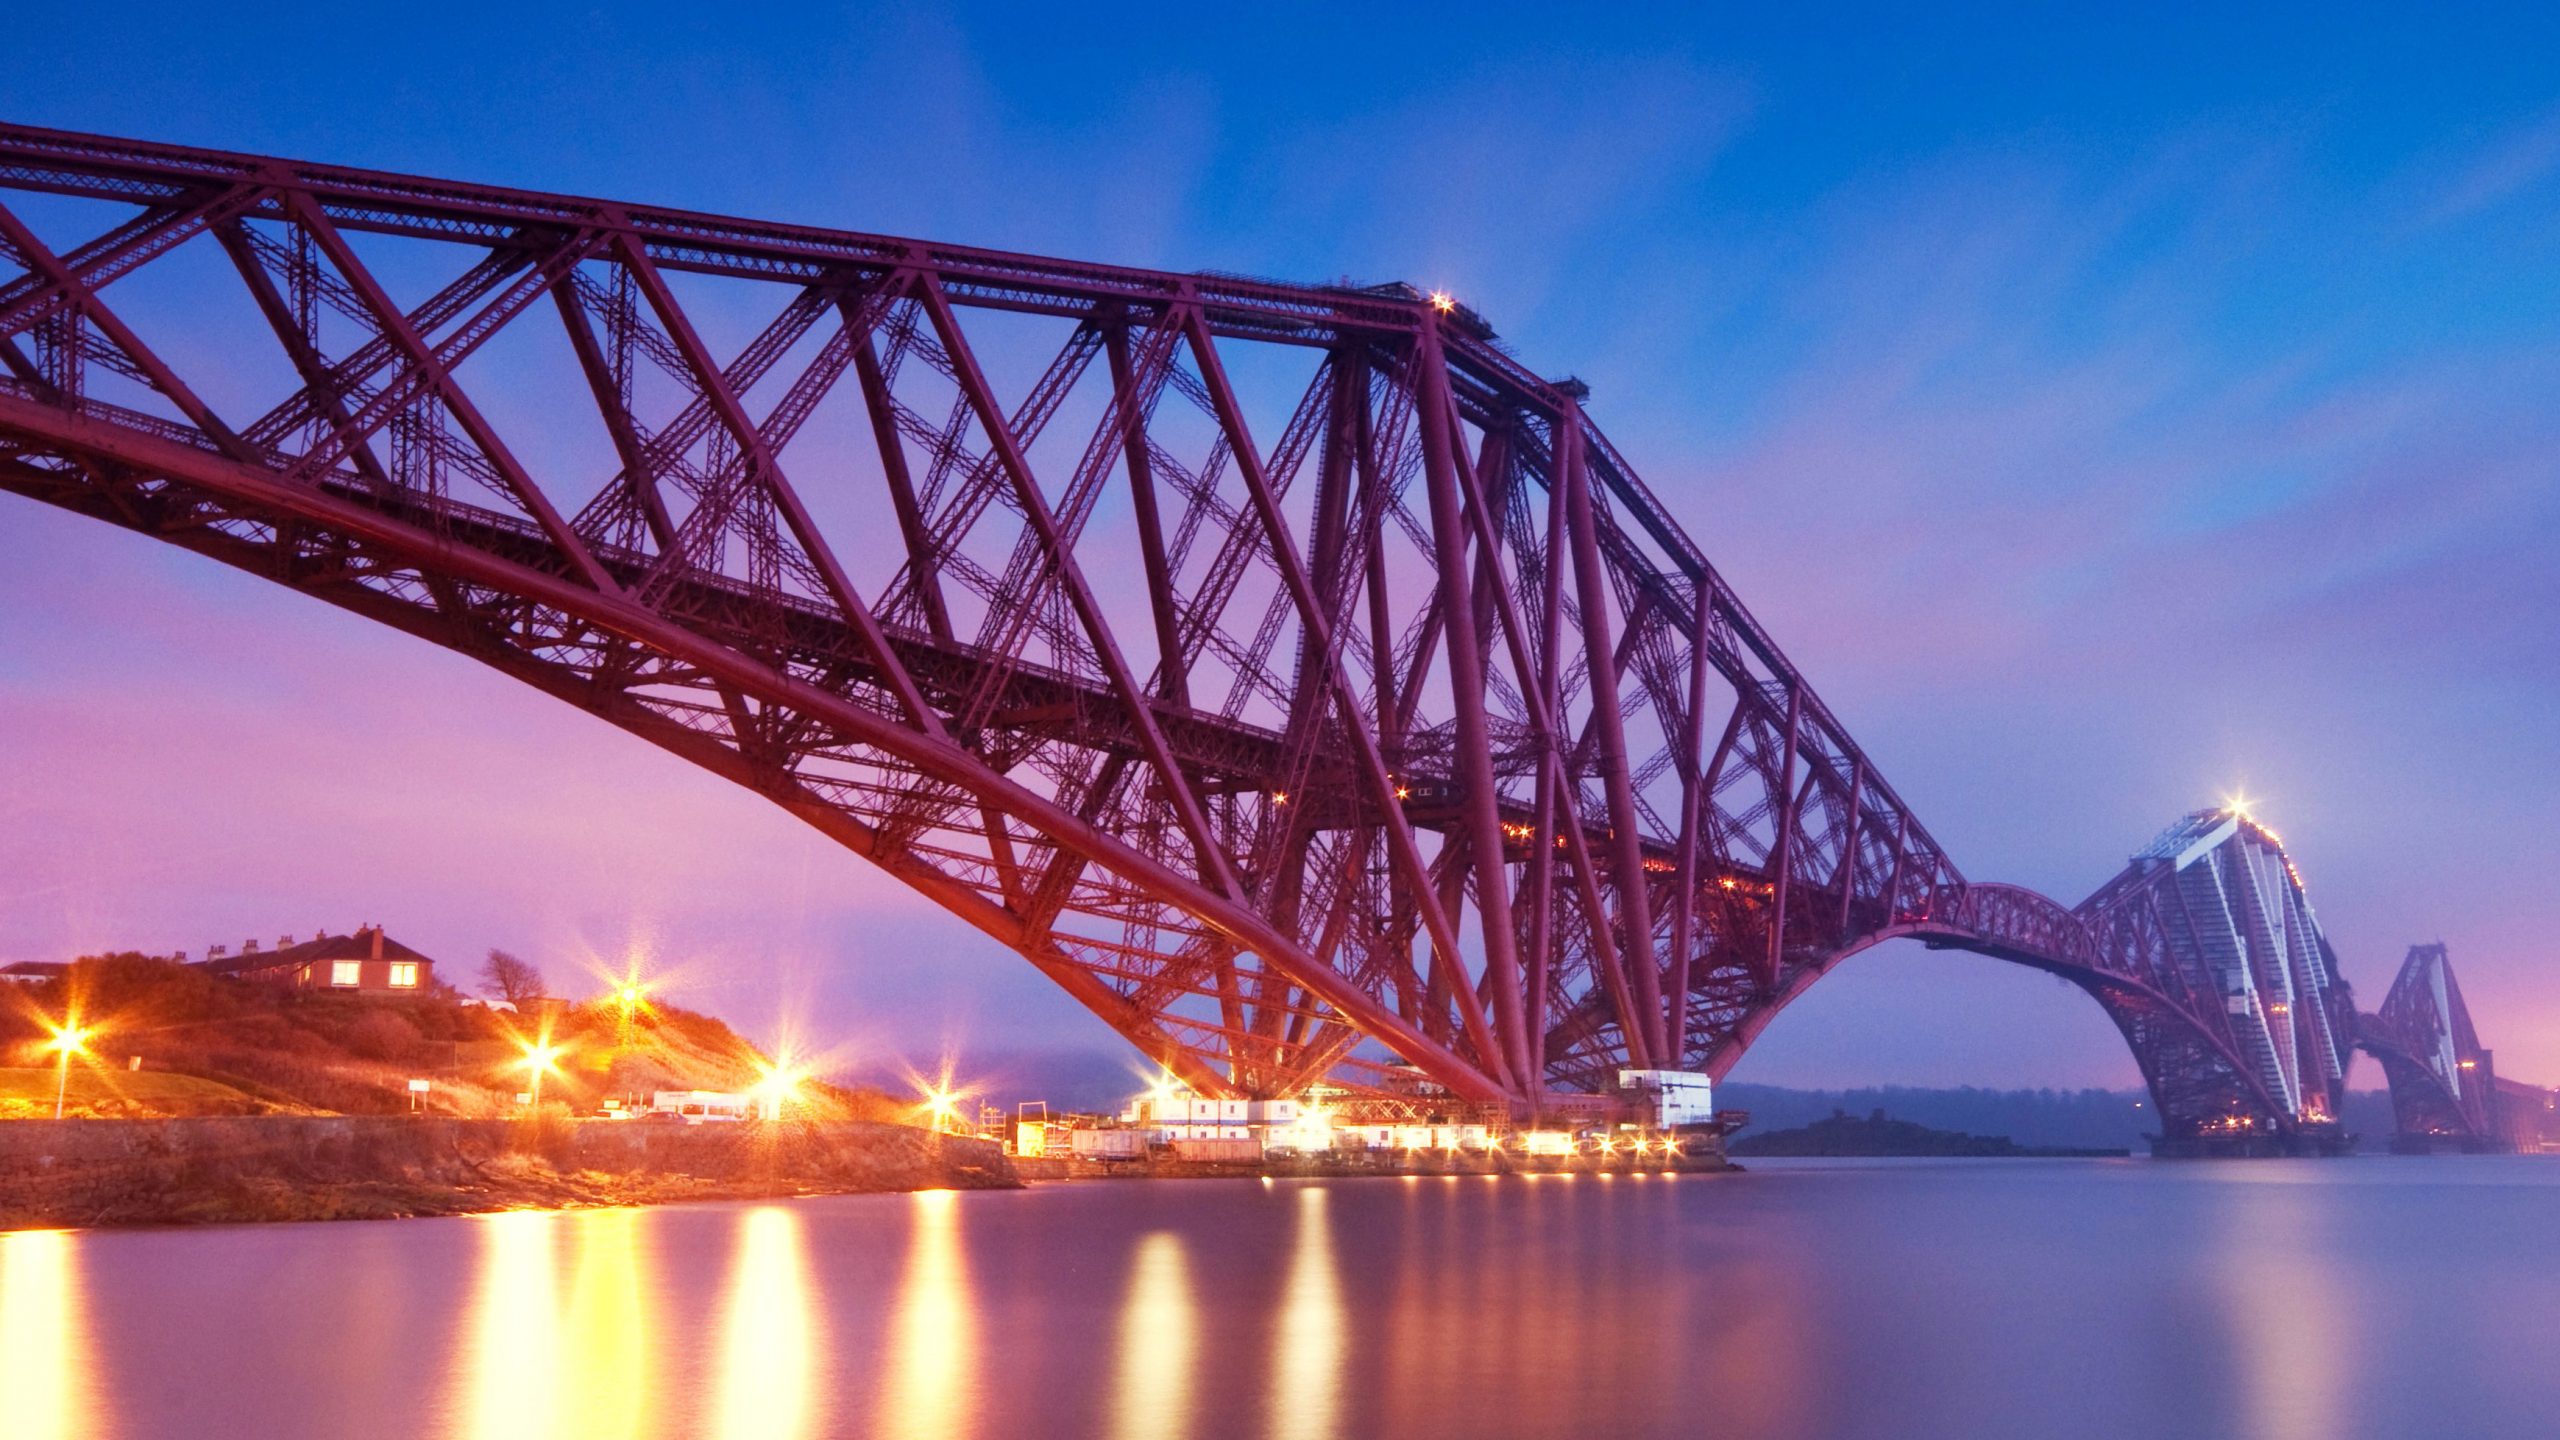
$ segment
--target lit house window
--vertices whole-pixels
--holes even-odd
[[[414,988],[418,982],[418,968],[415,963],[395,962],[389,966],[389,985],[394,988]]]
[[[360,984],[360,962],[351,960],[333,962],[331,969],[331,985],[343,987],[354,987]]]

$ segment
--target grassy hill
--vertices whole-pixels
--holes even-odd
[[[232,1086],[195,1076],[156,1072],[113,1071],[80,1066],[66,1076],[64,1114],[83,1117],[146,1116],[225,1116],[275,1113],[280,1108]],[[57,1073],[54,1068],[0,1068],[0,1119],[51,1118],[55,1112]]]
[[[72,1111],[93,1116],[301,1113],[397,1114],[412,1108],[411,1080],[425,1079],[431,1088],[416,1102],[432,1113],[479,1117],[513,1114],[529,1077],[522,1060],[535,1026],[526,1018],[471,1003],[449,988],[404,996],[297,990],[219,977],[165,959],[132,954],[82,959],[61,979],[0,994],[0,1068],[0,1096],[0,1118],[51,1116],[54,1080],[46,1021],[74,1010],[97,1034],[71,1071]],[[549,1039],[562,1050],[558,1069],[543,1080],[545,1108],[590,1113],[609,1097],[642,1098],[655,1089],[747,1090],[761,1079],[769,1059],[718,1019],[657,1003],[642,1008],[624,1045],[618,1009],[597,1002],[568,1005],[548,1022]],[[795,1112],[814,1119],[912,1120],[911,1107],[876,1091],[805,1084]]]

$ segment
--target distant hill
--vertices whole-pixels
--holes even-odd
[[[1885,1087],[1840,1090],[1805,1090],[1737,1082],[1716,1087],[1718,1109],[1749,1111],[1752,1123],[1742,1134],[1804,1127],[1842,1112],[1855,1116],[1880,1110],[1923,1126],[1973,1135],[2005,1137],[2023,1146],[2143,1150],[2159,1126],[2146,1094],[2141,1091]],[[2343,1118],[2349,1131],[2360,1136],[2366,1149],[2380,1150],[2394,1126],[2386,1091],[2350,1091]]]
[[[1841,1114],[1864,1115],[1879,1111],[1936,1130],[2005,1138],[2028,1147],[2131,1148],[2143,1145],[2145,1134],[2158,1129],[2144,1094],[2102,1090],[1877,1087],[1843,1090],[1807,1090],[1743,1083],[1728,1083],[1715,1089],[1718,1109],[1748,1111],[1752,1121],[1745,1134],[1802,1128]]]
[[[2006,1137],[1975,1135],[1928,1128],[1908,1121],[1890,1119],[1880,1108],[1862,1120],[1840,1112],[1802,1127],[1783,1130],[1754,1130],[1730,1142],[1728,1152],[1738,1157],[1918,1157],[2019,1158],[2064,1155],[2123,1155],[2127,1147],[2066,1148],[2021,1146]]]

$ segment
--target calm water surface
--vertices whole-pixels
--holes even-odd
[[[0,1434],[16,1440],[86,1437],[742,1437],[1603,1436],[1860,1437],[2552,1437],[2560,1426],[2560,1162],[2525,1159],[2366,1159],[2343,1162],[1761,1162],[1749,1176],[1146,1183],[383,1223],[0,1236]]]

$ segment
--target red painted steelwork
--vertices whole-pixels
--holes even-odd
[[[1142,270],[0,125],[0,421],[0,487],[199,551],[477,658],[767,796],[1038,966],[1132,1042],[1208,1094],[1284,1094],[1320,1077],[1536,1110],[1550,1093],[1607,1089],[1626,1062],[1725,1069],[1780,1006],[1849,952],[1898,935],[1981,950],[2072,977],[2117,1016],[2171,1116],[2278,1111],[2221,1033],[2218,1006],[2162,955],[2142,898],[2067,909],[2020,890],[1970,885],[1582,408],[1583,387],[1527,371],[1474,315],[1401,286],[1326,287]],[[93,239],[50,249],[19,211],[87,214]],[[167,355],[228,355],[191,389]]]

